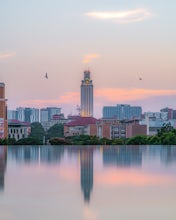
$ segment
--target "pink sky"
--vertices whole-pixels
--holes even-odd
[[[84,69],[90,69],[94,87],[94,110],[96,118],[102,116],[102,106],[121,104],[133,104],[142,106],[144,111],[158,111],[162,108],[168,106],[176,109],[175,97],[176,64],[175,60],[176,54],[176,44],[175,42],[176,32],[174,27],[176,19],[174,8],[176,4],[173,0],[171,3],[150,0],[148,1],[129,0],[120,3],[112,0],[100,2],[97,0],[85,1],[84,4],[79,0],[69,3],[69,7],[65,2],[44,2],[40,0],[36,3],[32,2],[14,4],[11,0],[11,4],[3,3],[0,10],[2,23],[0,57],[0,81],[6,83],[6,96],[8,99],[8,105],[10,109],[14,109],[19,106],[41,107],[54,106],[61,107],[65,114],[76,114],[76,106],[80,104],[80,87]],[[49,79],[47,80],[43,77],[47,71]],[[142,76],[142,80],[138,79]]]

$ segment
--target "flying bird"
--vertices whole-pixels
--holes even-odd
[[[45,77],[47,80],[48,78],[48,76],[46,72]]]

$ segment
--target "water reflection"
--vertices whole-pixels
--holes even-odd
[[[125,166],[131,166],[136,165],[140,166],[142,162],[142,152],[139,146],[133,146],[135,147],[127,146],[122,147],[120,146],[112,146],[108,147],[104,147],[103,150],[103,162],[105,166],[108,165]]]
[[[0,146],[0,191],[4,189],[4,176],[6,168],[7,160],[7,147],[3,146]]]
[[[64,155],[64,146],[55,147],[51,146],[46,146],[38,148],[40,149],[40,162],[43,163],[49,163],[51,164],[56,163],[60,163],[61,160]]]
[[[80,158],[81,176],[81,188],[83,192],[84,196],[85,203],[90,201],[90,195],[93,188],[93,148],[87,148],[85,149],[81,149],[80,152]]]
[[[104,167],[113,167],[116,169],[123,167],[127,168],[130,167],[143,167],[143,160],[150,160],[154,161],[159,158],[160,163],[166,165],[176,163],[176,146],[111,146],[98,147],[88,146],[90,147],[82,146],[26,146],[8,146],[8,157],[7,154],[7,147],[1,145],[0,150],[0,189],[3,190],[4,188],[4,175],[6,167],[7,162],[14,161],[21,164],[36,164],[40,165],[45,164],[49,165],[51,164],[56,165],[56,169],[63,169],[63,174],[65,169],[63,165],[66,157],[69,162],[72,157],[79,163],[80,169],[80,187],[83,194],[84,200],[86,203],[90,203],[91,195],[93,190],[94,180],[94,161],[94,151],[98,152],[98,157],[101,158]],[[113,173],[113,177],[111,182],[110,173],[106,176],[101,176],[100,180],[105,180],[106,183],[110,182],[114,184],[120,183],[124,184],[123,178],[124,178],[126,174],[123,170],[123,174],[118,170],[118,176],[117,173]],[[139,176],[144,178],[144,175],[139,174],[135,172],[129,177],[131,182],[134,176],[134,175]],[[107,182],[107,177],[110,179]],[[138,184],[141,181],[137,180]],[[116,182],[115,177],[117,180]]]

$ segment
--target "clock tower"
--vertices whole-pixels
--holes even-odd
[[[82,80],[81,87],[81,116],[84,117],[93,117],[93,87],[92,80],[90,78],[90,71],[84,71],[84,79]]]

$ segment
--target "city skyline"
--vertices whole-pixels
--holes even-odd
[[[176,110],[176,101],[175,77],[176,66],[175,62],[176,50],[176,45],[175,40],[176,32],[174,28],[176,18],[175,14],[176,2],[172,0],[166,2],[158,0],[154,1],[135,0],[101,1],[96,0],[84,1],[76,0],[72,2],[58,1],[54,0],[48,1],[37,1],[24,2],[20,0],[15,1],[9,0],[0,3],[1,21],[1,41],[2,45],[0,51],[0,81],[5,83],[7,103],[9,109],[14,109],[19,106],[43,108],[49,106],[54,106],[61,107],[66,115],[76,113],[76,106],[80,104],[80,84],[82,77],[82,72],[86,69],[90,69],[94,86],[94,114],[98,119],[102,114],[102,106],[107,105],[126,104],[142,106],[143,111],[156,111],[167,106]],[[47,71],[48,79],[44,78]]]

